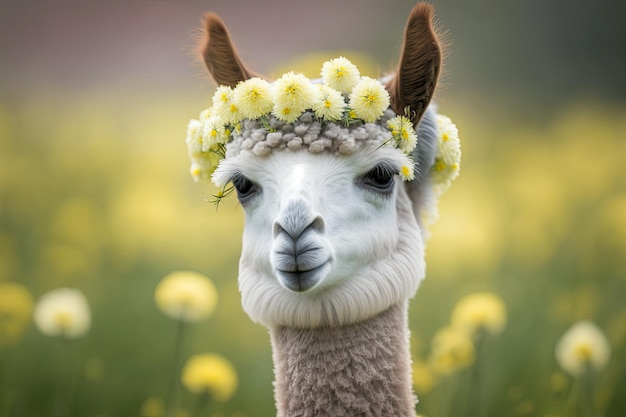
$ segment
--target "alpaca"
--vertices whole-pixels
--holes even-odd
[[[407,22],[399,64],[395,74],[382,80],[389,99],[379,117],[363,116],[358,124],[323,123],[310,111],[298,112],[299,119],[290,119],[291,106],[285,105],[271,117],[261,116],[241,121],[234,130],[190,123],[188,133],[193,176],[208,177],[209,173],[226,195],[232,182],[244,211],[245,224],[239,270],[239,284],[243,307],[250,318],[270,329],[275,375],[275,399],[278,416],[414,416],[416,399],[412,389],[407,316],[409,299],[413,297],[425,274],[424,250],[426,234],[422,220],[438,195],[431,174],[437,155],[438,116],[431,102],[441,67],[440,41],[432,26],[433,8],[427,3],[415,5]],[[254,79],[250,101],[263,96],[268,83],[242,64],[223,21],[213,13],[204,17],[204,37],[200,45],[203,62],[221,89],[215,95],[228,102],[232,89]],[[407,120],[417,132],[417,147],[410,152],[411,160],[396,146],[387,146],[393,135],[386,130],[394,120]],[[204,150],[201,137],[219,137],[214,153]],[[312,91],[307,84],[294,83],[291,92],[300,88],[303,96]],[[406,181],[400,180],[408,159],[411,165]],[[366,97],[374,101],[384,96],[375,92]],[[205,155],[205,162],[192,159],[199,154]],[[345,141],[336,138],[341,132],[347,132]],[[207,172],[203,163],[214,164]],[[391,119],[406,113],[407,118]],[[344,66],[336,73],[343,76]],[[265,106],[260,99],[254,105]]]

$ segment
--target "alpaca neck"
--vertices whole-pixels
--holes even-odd
[[[415,416],[414,405],[416,400],[412,391],[407,320],[407,303],[401,303],[365,321],[347,326],[332,328],[303,329],[283,327],[271,330],[275,371],[275,388],[276,404],[279,417],[358,416]]]

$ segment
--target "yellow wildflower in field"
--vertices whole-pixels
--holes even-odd
[[[608,340],[602,331],[594,324],[591,321],[585,320],[576,323],[565,332],[557,342],[555,352],[557,361],[562,368],[573,376],[581,375],[587,367],[597,370],[604,368],[608,364],[611,353],[611,349]]]
[[[506,325],[506,308],[504,303],[500,297],[495,294],[487,292],[481,292],[468,295],[459,300],[452,311],[451,320],[451,325],[455,328],[464,331],[473,336],[478,330],[484,330],[491,334],[500,334]]]
[[[215,309],[218,299],[218,293],[212,281],[207,277],[199,273],[191,271],[175,271],[164,277],[158,285],[155,292],[155,300],[158,307],[164,314],[174,319],[191,322],[200,320],[209,317]]]
[[[431,391],[435,384],[435,376],[432,371],[430,367],[427,363],[420,361],[415,361],[412,365],[412,381],[416,391],[419,394],[425,394]]]
[[[568,380],[566,375],[559,371],[558,371],[551,374],[549,381],[550,388],[553,393],[558,394],[565,392],[568,386]]]
[[[222,356],[214,354],[199,354],[189,358],[183,367],[181,379],[184,386],[192,393],[201,394],[208,391],[215,400],[220,401],[226,401],[230,399],[236,390],[238,382],[237,374],[234,368],[230,362]]]
[[[165,407],[164,403],[162,399],[158,397],[150,397],[145,400],[141,406],[140,412],[140,416],[145,417],[160,417],[164,416],[165,412]]]
[[[23,332],[30,321],[33,309],[33,300],[31,295],[27,288],[20,284],[8,282],[0,282],[0,346],[7,345],[16,341]]]
[[[447,375],[469,366],[474,362],[475,354],[474,344],[468,335],[451,327],[446,327],[437,332],[432,341],[432,347],[429,362],[434,372],[441,375]]]
[[[60,288],[48,292],[39,298],[36,304],[34,312],[34,319],[35,323],[41,332],[49,336],[62,336],[68,338],[77,338],[83,335],[89,330],[91,323],[91,312],[86,298],[82,292],[76,289],[66,288]]]

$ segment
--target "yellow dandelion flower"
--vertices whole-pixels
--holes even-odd
[[[437,332],[432,341],[431,356],[430,354],[429,363],[435,373],[442,375],[447,375],[469,366],[473,363],[475,356],[475,350],[473,342],[467,334],[450,327],[446,327]]]
[[[275,105],[272,110],[272,114],[278,119],[287,123],[291,123],[295,121],[303,112],[296,110],[289,106],[283,106]]]
[[[437,156],[450,166],[454,165],[459,166],[461,159],[461,145],[457,127],[451,120],[451,119],[444,115],[437,115],[438,139]]]
[[[189,322],[196,321],[209,317],[215,309],[218,298],[218,293],[212,281],[207,277],[196,272],[188,271],[175,271],[164,277],[158,285],[155,292],[155,300],[158,307],[164,314],[172,318]]]
[[[498,334],[502,332],[506,323],[506,306],[500,297],[492,293],[484,292],[482,293],[476,293],[465,296],[459,300],[453,309],[451,316],[451,324],[454,328],[467,333],[472,337],[478,330],[483,330],[491,334]]]
[[[583,374],[587,367],[597,370],[604,368],[608,364],[611,353],[611,349],[608,340],[602,331],[594,324],[591,321],[585,320],[576,323],[566,331],[556,344],[555,352],[557,361],[562,368],[567,372],[575,376]]]
[[[221,119],[223,124],[228,125],[238,123],[241,119],[241,113],[238,107],[233,101],[234,93],[231,87],[222,85],[216,91],[212,99],[213,103],[214,115]]]
[[[216,354],[199,354],[189,358],[185,364],[182,371],[181,380],[186,389],[195,394],[201,394],[208,391],[215,400],[220,401],[228,401],[234,393],[237,387],[238,381],[237,374],[232,364],[225,358]]]
[[[223,121],[218,117],[214,117],[207,118],[204,122],[202,130],[202,151],[207,152],[211,150],[216,150],[218,145],[226,143],[229,138],[227,137]]]
[[[460,170],[457,164],[448,165],[440,158],[436,156],[435,162],[430,171],[430,177],[432,181],[435,192],[439,195],[441,195],[451,187],[452,182],[459,174]]]
[[[414,149],[417,144],[417,136],[412,123],[411,120],[403,116],[397,116],[387,121],[387,126],[390,130],[398,148],[406,154],[410,154]]]
[[[322,84],[319,89],[317,97],[312,107],[317,117],[320,118],[331,121],[337,121],[342,119],[346,104],[344,98],[340,92],[332,88]]]
[[[448,167],[444,161],[440,159],[438,159],[437,161],[436,159],[434,166],[433,164],[433,169],[440,172],[445,171]]]
[[[274,82],[272,91],[274,102],[274,114],[281,113],[281,110],[289,109],[290,119],[295,112],[297,115],[293,120],[298,117],[305,110],[312,107],[317,94],[315,86],[302,74],[292,72],[288,72]]]
[[[216,152],[201,152],[191,156],[191,160],[190,173],[195,182],[210,180],[212,174],[218,166],[221,157]]]
[[[231,101],[232,99],[232,95],[233,91],[231,87],[226,85],[220,85],[216,90],[212,98],[213,107],[216,109]]]
[[[30,293],[26,287],[17,283],[5,282],[0,282],[0,346],[15,342],[23,332],[29,323],[32,315],[33,307],[33,299]]]
[[[332,59],[324,63],[321,72],[323,82],[330,87],[342,93],[348,94],[359,81],[360,75],[358,68],[347,59],[343,57]]]
[[[194,154],[202,151],[202,146],[203,140],[202,136],[204,123],[201,120],[191,119],[188,124],[187,129],[187,135],[185,140],[188,147],[189,156]]]
[[[428,364],[422,361],[415,361],[412,365],[412,381],[416,391],[419,394],[426,394],[432,390],[436,382],[434,373]]]
[[[388,93],[380,82],[369,77],[362,77],[355,87],[353,88],[349,98],[349,107],[354,110],[358,117],[368,123],[374,122],[382,116],[384,112],[389,106],[390,102],[390,98]]]
[[[164,402],[160,397],[149,397],[142,403],[140,411],[140,416],[145,417],[163,417],[165,414],[165,410],[166,410]]]
[[[212,116],[213,114],[213,108],[211,107],[202,111],[199,116],[200,121],[202,121]]]
[[[411,161],[411,163],[402,165],[399,171],[400,177],[405,181],[410,181],[414,180],[414,165]]]
[[[254,77],[239,83],[234,90],[233,95],[233,102],[241,113],[241,118],[256,119],[270,112],[273,106],[271,88],[271,84],[262,79]]]
[[[559,371],[552,373],[549,380],[549,384],[550,388],[553,393],[563,393],[568,387],[568,379],[566,375]]]
[[[91,323],[91,312],[86,298],[82,292],[76,289],[64,288],[49,291],[49,292],[40,297],[36,304],[34,312],[34,319],[35,323],[41,332],[49,336],[63,336],[67,338],[76,338],[82,336],[89,330]]]
[[[448,117],[443,115],[437,115],[438,137],[438,143],[435,163],[430,172],[436,194],[441,194],[448,190],[453,180],[459,175],[461,158],[461,144],[458,134],[458,130]]]

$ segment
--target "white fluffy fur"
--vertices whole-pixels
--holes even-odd
[[[404,185],[398,177],[393,193],[386,198],[357,185],[357,179],[383,160],[399,167],[405,157],[398,149],[383,147],[362,147],[352,155],[336,156],[330,153],[313,154],[305,150],[294,152],[285,150],[260,157],[246,150],[235,156],[223,160],[215,174],[215,182],[226,183],[238,171],[261,187],[262,192],[245,206],[245,225],[239,275],[239,284],[244,309],[253,320],[266,326],[315,327],[323,325],[345,325],[365,320],[414,295],[425,273],[423,239]],[[306,211],[322,218],[325,229],[314,239],[330,259],[328,272],[316,286],[306,292],[293,292],[280,283],[271,260],[274,241],[273,226],[289,202],[295,199],[308,206]]]

